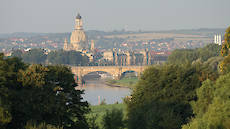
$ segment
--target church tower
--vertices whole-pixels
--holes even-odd
[[[95,44],[94,40],[91,40],[91,47],[90,48],[91,52],[93,52],[95,48]]]

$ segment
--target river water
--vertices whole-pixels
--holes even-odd
[[[87,80],[84,86],[79,86],[75,89],[85,90],[84,95],[81,96],[83,96],[83,100],[87,101],[92,105],[97,105],[103,101],[104,99],[106,104],[113,104],[117,102],[120,103],[122,103],[125,96],[129,96],[131,91],[129,88],[116,87],[112,87],[104,84],[103,81],[103,80],[98,79],[100,80]]]

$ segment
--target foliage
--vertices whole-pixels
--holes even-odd
[[[179,129],[183,123],[184,124],[188,122],[188,118],[192,116],[193,114],[191,107],[189,102],[196,99],[195,89],[201,87],[201,82],[209,78],[216,78],[214,74],[208,70],[203,70],[203,67],[198,64],[194,64],[193,66],[189,65],[180,66],[178,65],[169,65],[159,66],[155,67],[153,66],[146,70],[133,91],[131,101],[126,101],[128,108],[128,127],[131,129],[160,129],[158,128],[167,129]]]
[[[229,66],[230,62],[230,55],[226,56],[225,55],[224,59],[220,64],[220,70],[222,73],[226,73],[230,72],[230,64]]]
[[[230,75],[229,73],[225,75],[220,77],[215,83],[209,80],[205,81],[202,86],[198,89],[197,90],[198,101],[196,101],[192,102],[194,112],[196,115],[195,117],[191,119],[190,123],[187,123],[189,124],[183,126],[183,129],[230,129],[230,98],[229,100],[230,92],[230,86],[229,88],[230,82]]]
[[[62,50],[52,51],[46,55],[44,50],[42,49],[31,49],[31,50],[27,52],[23,52],[20,50],[14,50],[12,54],[12,57],[18,57],[20,58],[24,61],[28,63],[35,64],[59,64],[76,65],[87,65],[89,62],[89,60],[87,56],[82,54],[81,52],[73,51],[66,51]]]
[[[124,116],[122,110],[121,110],[114,108],[110,110],[106,110],[106,112],[102,119],[102,124],[104,129],[123,129],[125,126],[123,118]]]
[[[211,57],[219,56],[220,54],[221,46],[220,46],[216,44],[209,44],[203,48],[193,49],[188,49],[174,50],[171,55],[170,55],[168,59],[168,63],[173,64],[180,64],[191,63],[199,59],[203,62],[208,60]]]
[[[1,53],[0,58],[0,108],[1,110],[0,115],[5,114],[1,118],[1,126],[7,129],[16,128],[23,128],[28,121],[36,121],[36,124],[46,123],[52,125],[56,126],[60,126],[64,128],[79,128],[83,129],[88,127],[86,120],[85,115],[89,110],[87,102],[83,102],[81,95],[84,91],[76,90],[75,89],[76,84],[70,69],[64,66],[54,66],[32,65],[28,66],[23,63],[17,58],[4,58]]]
[[[222,45],[221,54],[223,56],[227,56],[229,54],[230,42],[230,28],[229,26],[226,30],[224,37],[224,44]]]

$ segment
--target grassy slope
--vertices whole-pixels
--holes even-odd
[[[135,86],[138,81],[138,78],[124,78],[120,80],[108,80],[107,83],[114,85],[122,86],[132,88]]]

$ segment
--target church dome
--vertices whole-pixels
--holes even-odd
[[[78,50],[86,49],[88,48],[87,39],[85,32],[82,30],[74,30],[71,35],[70,40],[70,44],[72,45],[73,49]]]

